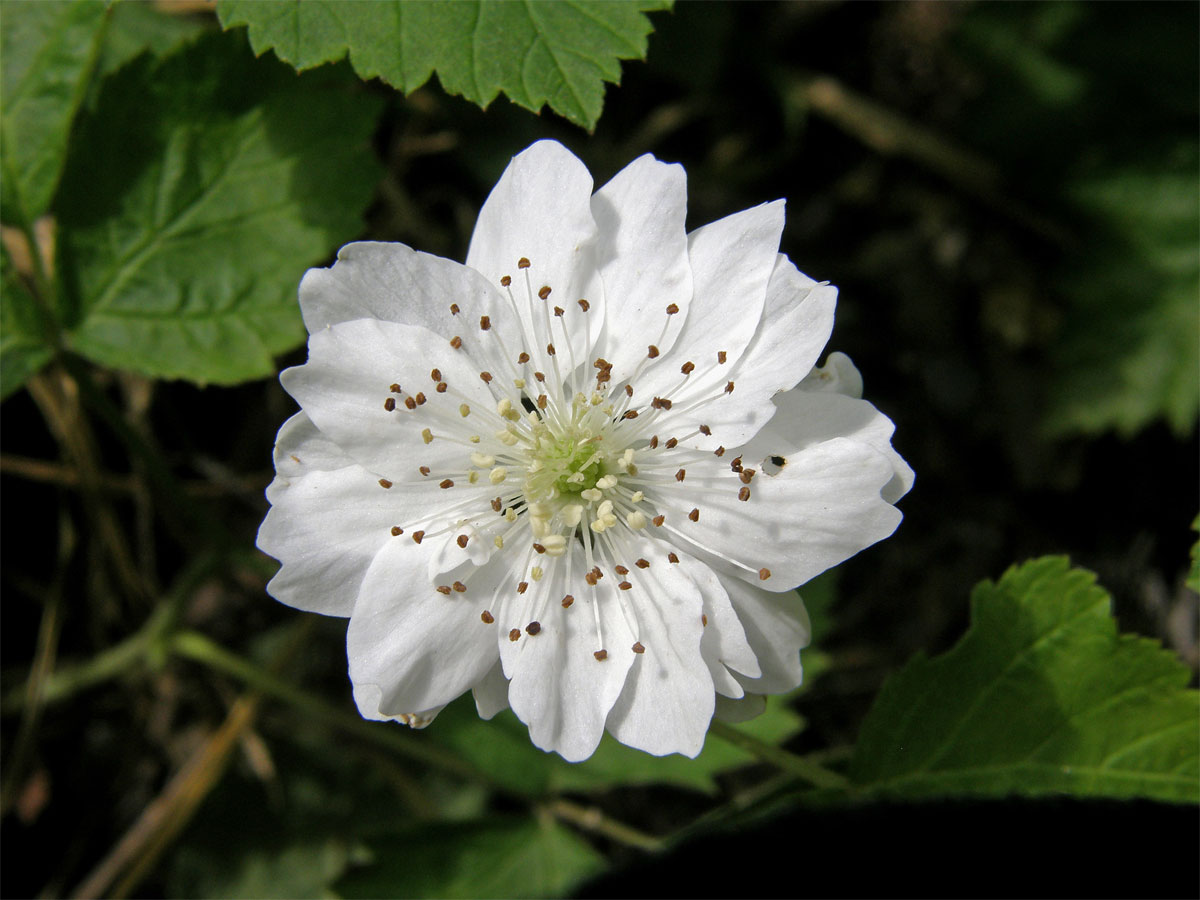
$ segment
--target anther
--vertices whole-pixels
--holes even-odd
[[[462,338],[456,335],[450,341],[450,346],[454,349],[460,349],[462,345]]]
[[[529,259],[525,257],[521,257],[518,261],[517,265],[519,269],[525,269],[529,268],[531,264]]]
[[[649,442],[649,449],[656,449],[659,443],[657,435],[653,435]]]
[[[445,585],[440,585],[436,587],[437,592],[447,595],[451,594],[452,590],[449,586]]]
[[[755,474],[755,470],[751,468],[747,468],[742,470],[739,474],[740,480],[745,484],[749,484]]]
[[[505,287],[509,287],[512,281],[511,276],[507,275],[503,275],[500,280],[501,285]]]
[[[749,501],[751,494],[750,487],[742,487],[739,491],[738,496],[739,501]]]
[[[727,355],[726,351],[722,350],[717,352],[717,359],[719,364],[725,364],[727,360]]]
[[[522,351],[519,355],[517,360],[518,364],[524,364],[528,362],[530,358],[529,353]]]
[[[414,398],[415,401],[418,406],[425,404],[426,398],[423,392],[418,392]]]
[[[488,610],[484,610],[481,614],[481,621],[486,624],[493,624],[495,620],[493,615]]]
[[[427,444],[431,443],[433,439],[433,435],[431,429],[427,428],[422,430],[421,435],[424,443]]]
[[[413,532],[412,537],[413,541],[419,545],[422,541],[426,531],[423,530],[420,530]]]
[[[648,358],[653,359],[659,356],[660,352],[656,345],[649,345],[647,354]]]
[[[679,558],[675,552],[672,551],[668,553],[668,559],[670,563],[675,564],[679,564]]]
[[[459,313],[460,309],[457,303],[452,303],[449,308],[452,315],[456,315]]]
[[[563,308],[556,306],[554,308],[554,315],[557,317],[562,317],[566,311]]]
[[[480,326],[481,330],[485,331],[489,330],[491,326],[490,317],[486,315],[482,315],[480,319]]]
[[[385,489],[390,489],[393,485],[393,483],[386,479],[382,478],[378,480],[379,485]]]
[[[698,521],[700,516],[700,512],[698,508],[694,508],[689,512],[688,517],[691,521],[696,522]]]
[[[704,627],[706,627],[708,623],[707,615],[706,614],[702,614],[701,619],[703,628]]]
[[[389,390],[393,393],[402,393],[401,387],[398,383],[394,383],[390,385]]]
[[[383,405],[386,411],[390,412],[395,410],[396,406],[395,398],[391,397],[387,397],[385,400]]]
[[[432,470],[427,466],[419,466],[419,472],[424,476],[428,476]]]
[[[645,652],[645,648],[643,644],[639,641],[634,643],[631,648],[634,653],[638,654],[642,654]]]
[[[668,439],[665,443],[665,447],[668,449],[672,449],[676,447],[678,443],[678,439],[673,437]]]
[[[446,479],[439,483],[439,488],[444,489],[450,488],[454,486],[454,482],[450,479]]]
[[[629,570],[625,566],[621,565],[616,565],[613,570],[619,575],[623,576],[628,574]]]
[[[680,468],[675,474],[675,478],[678,482],[682,482],[685,480],[686,472],[685,468]]]
[[[632,398],[634,391],[632,385],[627,384],[624,386],[624,390],[627,396],[628,397]]]
[[[627,419],[636,419],[638,416],[638,412],[635,410],[628,410],[623,414],[622,418]]]
[[[556,351],[553,343],[548,343],[546,348],[548,355],[552,356],[556,356]]]
[[[487,371],[482,371],[484,372],[480,372],[480,379],[486,383],[490,383],[493,379],[493,376]]]
[[[577,304],[581,307],[582,311],[586,312],[589,310],[590,306],[589,302],[585,299],[579,299]]]
[[[538,408],[542,410],[546,409],[548,402],[548,398],[546,394],[540,394],[537,399],[536,403]]]
[[[500,497],[495,497],[491,502],[491,506],[494,511],[498,513],[502,511],[502,501]]]
[[[711,430],[708,425],[701,424],[698,428],[701,434],[707,436],[711,436]]]
[[[469,536],[465,534],[457,536],[457,543],[459,547],[464,549],[467,547],[469,540]]]
[[[517,585],[517,594],[524,594],[528,588],[528,582],[522,581]]]
[[[455,591],[461,593],[465,593],[467,588],[463,582],[459,581],[455,581],[452,586]]]
[[[742,457],[740,455],[731,461],[730,467],[732,471],[741,473],[742,469]]]
[[[543,300],[547,299],[551,292],[551,288],[548,286],[542,286],[538,292],[538,297]]]
[[[442,374],[439,368],[433,368],[430,374],[431,380],[435,382],[440,382],[442,379]]]
[[[595,586],[597,583],[597,577],[595,573],[590,571],[584,575],[585,581],[591,586]]]
[[[627,591],[632,588],[632,584],[627,581],[621,581],[618,585],[619,590]]]
[[[398,536],[403,534],[404,529],[399,526],[393,526],[390,530],[391,536]]]
[[[412,396],[405,398],[404,403],[407,409],[411,410],[415,410],[417,406],[416,401]]]
[[[759,579],[765,581],[771,577],[771,573],[769,569],[765,567],[759,569]]]
[[[509,637],[510,641],[515,642],[519,639],[521,634],[520,629],[514,628],[509,631]]]
[[[541,627],[540,622],[534,621],[528,624],[525,629],[527,633],[532,636],[540,633]]]
[[[656,527],[660,527],[664,524],[665,516],[660,514],[656,516],[651,520]]]
[[[681,373],[688,376],[695,368],[694,362],[688,361],[681,366]]]
[[[720,446],[714,450],[714,454],[718,457],[723,456],[725,452],[725,448],[722,446]]]
[[[733,392],[735,387],[733,381],[729,381],[725,387],[724,392],[728,394]]]
[[[679,308],[676,304],[672,303],[666,307],[666,313],[669,315],[673,315],[679,313]]]
[[[440,382],[436,385],[435,389],[437,393],[445,393],[448,386],[446,382]]]
[[[544,554],[546,552],[546,548],[544,545],[537,543],[533,543],[532,547],[536,553],[540,554]]]
[[[562,598],[561,605],[563,609],[568,608],[574,603],[574,599],[573,595],[567,594]]]
[[[607,651],[603,649],[595,651],[593,655],[597,661],[603,661],[607,659]]]
[[[539,382],[544,382],[546,377],[544,373],[540,372],[535,372],[534,375],[535,379]]]

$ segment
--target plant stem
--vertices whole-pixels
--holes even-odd
[[[719,720],[713,719],[709,732],[730,744],[748,752],[765,762],[818,788],[844,789],[849,786],[848,780],[840,774],[825,768],[807,759],[764,742]]]
[[[545,808],[555,817],[597,834],[634,848],[650,852],[660,851],[665,844],[662,840],[609,817],[596,807],[586,807],[564,798],[557,798]]]

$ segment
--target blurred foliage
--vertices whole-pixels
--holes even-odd
[[[540,80],[513,88],[511,60],[498,62],[491,84],[460,83],[467,60],[407,55],[402,33],[373,61],[357,51],[362,31],[330,32],[330,4],[287,5],[286,16],[326,18],[314,33],[248,38],[302,67],[350,55],[299,77],[234,29],[223,33],[210,5],[81,2],[4,4],[0,32],[3,65],[0,341],[4,550],[2,888],[5,895],[480,896],[671,892],[681,849],[705,848],[688,871],[753,873],[751,884],[834,895],[887,845],[911,857],[929,852],[911,807],[884,808],[886,838],[821,842],[846,797],[1065,792],[1194,800],[1194,780],[1168,792],[1150,770],[1192,767],[1195,693],[1182,688],[1188,672],[1137,632],[1161,640],[1194,674],[1200,663],[1193,522],[1197,495],[1197,147],[1200,8],[1193,4],[699,3],[625,5],[620,36],[596,46],[573,25],[548,41],[586,44],[577,73],[543,65]],[[484,723],[464,697],[422,732],[359,719],[346,682],[343,622],[298,616],[263,593],[275,565],[252,550],[276,429],[295,408],[274,380],[247,381],[301,360],[302,331],[293,301],[300,276],[355,236],[396,241],[461,260],[481,201],[514,153],[542,136],[563,140],[602,182],[643,151],[687,166],[691,226],[779,196],[790,202],[783,248],[802,269],[842,290],[832,348],[850,352],[918,476],[898,535],[800,590],[814,618],[804,688],[745,724],[715,727],[699,760],[649,757],[609,741],[578,767],[539,752],[510,713]],[[1107,892],[1120,883],[1195,894],[1195,837],[1149,803],[1127,829],[1160,835],[1159,852],[1033,872],[1047,892]],[[999,832],[994,802],[955,809],[982,846],[1008,847],[1043,811],[1023,809]],[[1107,820],[1084,806],[1054,840],[1062,855],[1093,852]],[[1016,560],[1067,552],[1106,588],[1046,558],[978,586],[966,635],[970,587]],[[1128,780],[1065,772],[1127,745]],[[912,892],[963,892],[954,870],[910,871]],[[1037,774],[1013,762],[1071,715],[1070,741],[1044,744]],[[232,1],[217,9],[228,24],[263,12]],[[676,866],[650,881],[638,867],[655,858]],[[354,77],[379,73],[407,95]],[[168,376],[236,386],[203,389]]]

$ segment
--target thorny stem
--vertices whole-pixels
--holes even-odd
[[[710,733],[767,763],[818,788],[843,789],[849,786],[848,779],[807,759],[762,741],[715,718],[710,725]]]

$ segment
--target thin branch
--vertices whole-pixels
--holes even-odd
[[[762,741],[715,718],[710,725],[710,733],[727,742],[753,755],[763,761],[818,788],[843,789],[850,785],[844,776],[807,759]]]

